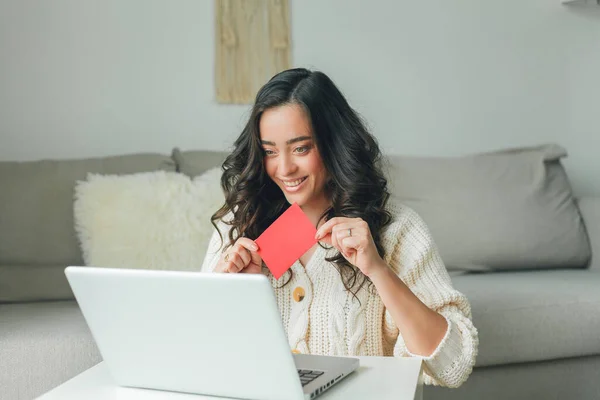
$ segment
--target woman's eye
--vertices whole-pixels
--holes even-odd
[[[303,146],[296,148],[296,152],[302,154],[302,153],[306,153],[310,148],[309,146]]]
[[[273,155],[274,153],[274,151],[268,149],[264,149],[265,156],[266,155]]]

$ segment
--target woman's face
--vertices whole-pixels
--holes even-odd
[[[263,113],[259,123],[260,138],[265,154],[264,163],[267,174],[281,189],[290,204],[297,203],[300,207],[317,209],[322,212],[329,204],[324,189],[327,178],[327,173],[314,140],[310,122],[302,108],[295,104],[269,109]]]

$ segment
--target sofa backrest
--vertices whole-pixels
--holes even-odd
[[[564,168],[560,160],[566,156],[566,151],[558,145],[551,144],[543,146],[511,149],[458,157],[389,157],[390,189],[398,201],[414,209],[426,221],[448,270],[490,271],[559,268],[585,268],[589,263],[591,252],[585,227]]]
[[[73,296],[66,286],[63,271],[66,265],[82,264],[82,258],[74,228],[73,207],[73,197],[75,181],[86,179],[88,173],[111,174],[123,174],[159,170],[175,171],[175,166],[169,155],[153,154],[137,154],[100,158],[65,160],[49,160],[25,162],[0,162],[0,301],[35,300],[39,298],[59,299]],[[61,281],[61,288],[51,288]],[[32,275],[32,268],[39,272]]]
[[[590,242],[592,254],[590,269],[600,271],[600,196],[585,196],[578,199],[578,204],[582,214]]]
[[[585,218],[585,226],[559,159],[567,155],[559,146],[543,146],[539,148],[517,149],[469,157],[447,158],[389,156],[385,169],[394,198],[415,209],[424,219],[430,228],[449,270],[486,270],[532,268],[579,268],[587,266],[591,257],[590,240],[595,255],[600,254],[600,198],[584,198],[578,203]],[[125,174],[158,170],[175,171],[194,177],[222,163],[228,153],[211,151],[181,151],[175,148],[170,156],[158,154],[140,154],[81,160],[21,162],[0,162],[0,302],[67,299],[73,296],[64,277],[64,266],[83,263],[74,228],[73,213],[73,191],[76,181],[86,179],[88,173],[107,174]],[[600,269],[600,257],[596,256],[591,267]]]
[[[186,151],[182,151],[178,148],[174,148],[172,152],[172,157],[177,167],[178,171],[192,178],[200,175],[211,168],[221,165],[229,153],[220,151],[192,150]]]

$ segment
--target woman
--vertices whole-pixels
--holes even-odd
[[[325,74],[304,69],[292,69],[277,74],[259,90],[248,122],[223,165],[222,185],[227,201],[211,218],[217,230],[211,239],[203,267],[204,271],[235,273],[264,273],[271,280],[289,342],[294,352],[327,355],[348,355],[421,357],[424,361],[424,383],[457,387],[467,379],[474,365],[478,344],[478,334],[471,321],[470,305],[464,295],[453,289],[448,274],[425,224],[415,212],[406,207],[388,204],[387,182],[379,166],[381,154],[377,143],[335,85]],[[284,276],[277,280],[264,267],[254,240],[293,203],[297,203],[317,228],[318,243],[303,255]]]

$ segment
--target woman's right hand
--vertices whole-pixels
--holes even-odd
[[[258,246],[255,242],[250,239],[241,237],[243,238],[238,238],[234,245],[222,253],[214,270],[215,272],[228,273],[262,273],[262,260],[257,252]]]

